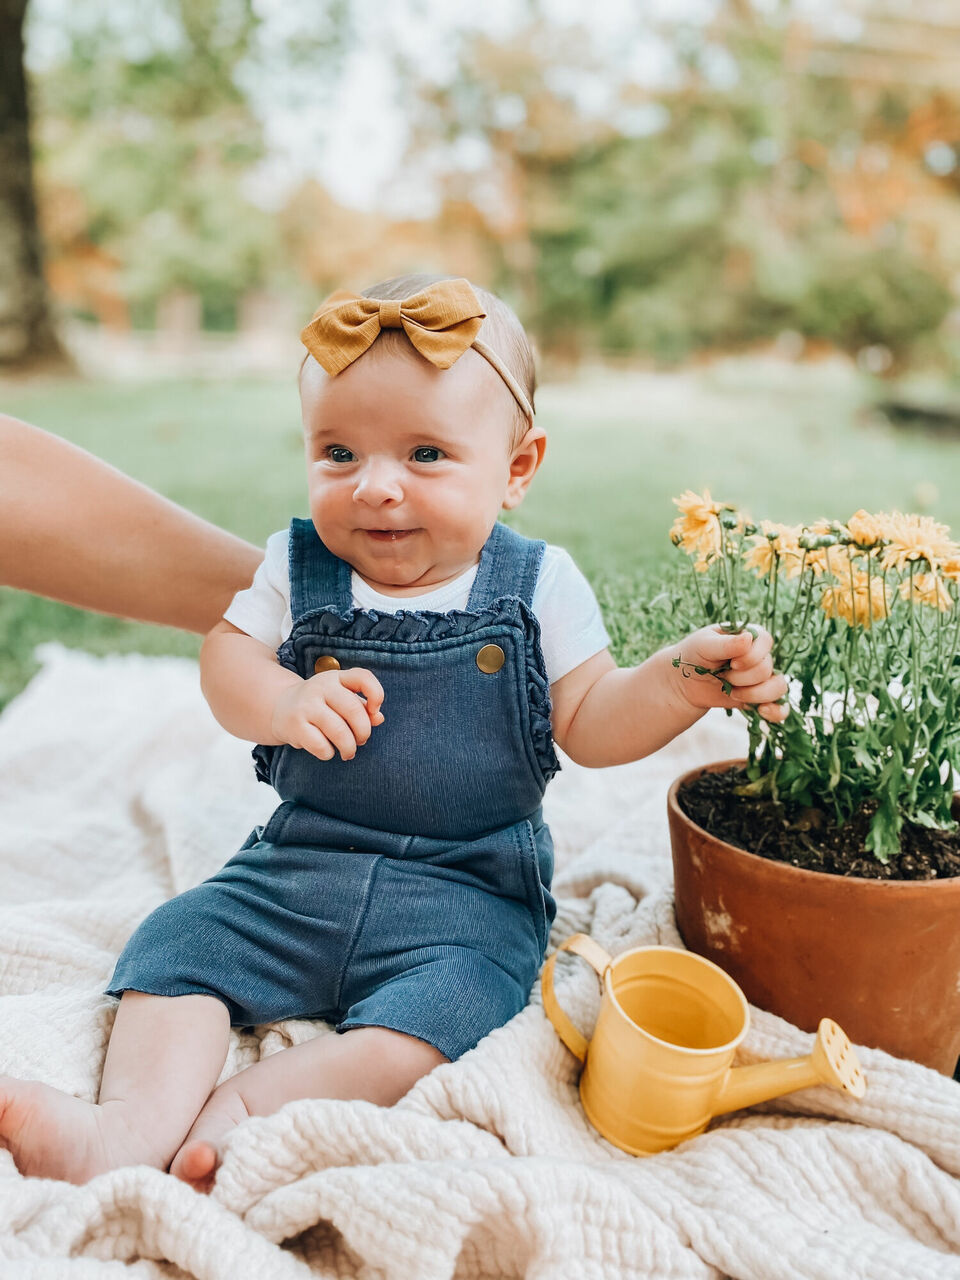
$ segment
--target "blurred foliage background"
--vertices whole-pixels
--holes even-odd
[[[589,352],[650,356],[662,362],[792,334],[855,354],[883,346],[869,357],[879,369],[928,359],[954,369],[960,246],[960,16],[952,5],[858,0],[633,4],[600,35],[570,5],[516,1],[500,31],[446,18],[431,37],[447,55],[437,72],[390,33],[416,18],[428,32],[439,5],[398,0],[389,31],[372,5],[313,1],[291,18],[289,7],[251,0],[160,0],[149,17],[127,0],[83,6],[33,0],[27,7],[27,52],[34,48],[33,96],[36,181],[50,284],[62,312],[118,328],[162,325],[176,296],[196,298],[201,329],[233,330],[265,295],[289,299],[299,315],[344,279],[358,285],[412,265],[465,271],[509,295],[547,352],[574,358]],[[381,110],[407,124],[379,199],[357,217],[314,176],[271,181],[271,125],[282,115],[309,121],[321,151],[339,113],[377,111],[336,93],[349,59],[375,49],[392,91]],[[415,207],[404,188],[421,186],[419,216],[391,216],[391,208]]]
[[[537,403],[551,438],[547,464],[512,524],[568,546],[599,589],[619,659],[634,662],[667,637],[670,617],[649,605],[673,570],[670,495],[703,485],[760,516],[787,521],[849,515],[857,506],[919,509],[960,525],[960,14],[949,0],[613,0],[589,13],[572,0],[491,0],[475,15],[436,0],[303,0],[159,0],[147,10],[129,1],[10,0],[0,11],[6,87],[25,66],[30,108],[28,148],[10,150],[18,110],[13,92],[0,91],[0,159],[11,180],[0,203],[0,408],[71,438],[197,511],[257,542],[304,508],[295,381],[299,329],[326,292],[414,269],[464,274],[506,296],[538,342],[544,386]],[[37,640],[194,653],[196,641],[0,591],[0,701],[23,685]],[[9,230],[32,218],[34,241]]]

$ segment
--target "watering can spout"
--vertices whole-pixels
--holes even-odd
[[[849,1040],[837,1024],[826,1018],[820,1022],[816,1041],[810,1056],[762,1063],[730,1070],[713,1107],[713,1114],[718,1115],[750,1106],[801,1089],[823,1084],[845,1091],[858,1098],[864,1097],[866,1080]]]

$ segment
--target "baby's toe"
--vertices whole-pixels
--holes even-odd
[[[170,1173],[179,1179],[193,1185],[196,1190],[206,1193],[211,1189],[218,1161],[217,1150],[210,1142],[199,1140],[185,1142],[170,1165]]]

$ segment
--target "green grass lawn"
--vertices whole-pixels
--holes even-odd
[[[960,530],[960,443],[895,431],[869,412],[870,387],[837,366],[801,368],[757,362],[728,362],[672,376],[589,370],[570,383],[546,384],[538,394],[538,415],[549,435],[547,457],[523,506],[509,517],[516,529],[566,546],[599,591],[619,662],[639,661],[671,636],[669,617],[643,607],[682,560],[666,538],[675,511],[669,499],[684,489],[709,487],[713,495],[741,505],[754,516],[793,522],[829,515],[845,518],[858,508],[914,510],[928,502],[929,513]],[[295,379],[208,382],[177,380],[145,384],[44,381],[0,384],[0,409],[69,438],[213,521],[257,543],[306,508]],[[196,654],[199,640],[166,630],[89,614],[8,590],[0,590],[0,704],[20,690],[33,671],[32,646],[49,639],[101,653],[118,650]]]

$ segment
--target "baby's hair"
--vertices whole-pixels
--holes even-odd
[[[495,294],[479,286],[471,284],[486,314],[477,338],[489,346],[504,362],[526,394],[533,407],[536,384],[535,360],[531,342],[512,308]],[[454,276],[424,273],[408,273],[372,285],[361,291],[364,297],[390,300],[403,299],[441,280],[459,278]],[[415,349],[401,329],[382,330],[365,355],[385,354],[416,355]],[[509,449],[511,453],[517,447],[531,425],[512,395],[513,415]],[[309,352],[300,363],[300,375],[309,356]]]

